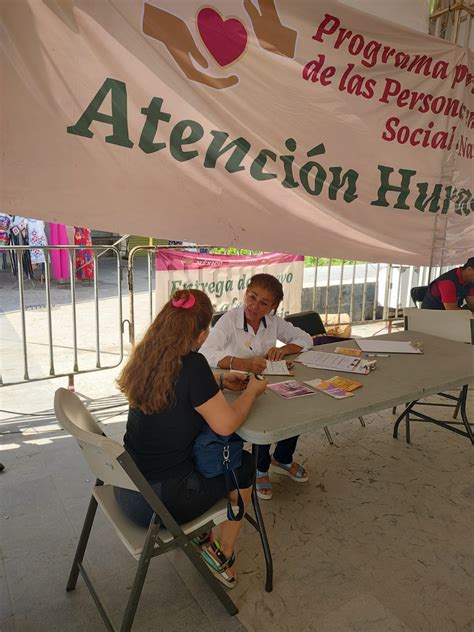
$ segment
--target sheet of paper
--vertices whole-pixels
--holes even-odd
[[[311,368],[315,368],[354,373],[365,374],[369,374],[370,368],[365,360],[360,358],[355,358],[343,355],[310,350],[302,353],[297,357],[297,361]]]
[[[287,364],[285,360],[277,361],[272,361],[266,360],[266,368],[263,373],[263,375],[290,375]]]
[[[372,338],[370,339],[357,339],[356,342],[360,349],[365,352],[384,353],[401,353],[422,354],[423,350],[417,347],[416,344],[409,341],[400,341],[380,340],[376,338]]]

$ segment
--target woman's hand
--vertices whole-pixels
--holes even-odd
[[[286,353],[285,347],[273,347],[268,351],[266,356],[268,360],[273,361],[277,361],[281,360],[285,357]]]
[[[223,382],[224,388],[234,391],[241,391],[245,389],[247,385],[247,375],[243,373],[228,372],[223,374]]]
[[[261,377],[257,379],[253,373],[249,377],[247,388],[250,392],[254,393],[258,397],[265,391],[267,384],[266,378]]]
[[[255,356],[257,357],[248,358],[246,362],[246,370],[254,374],[261,374],[266,368],[266,359],[260,356]]]

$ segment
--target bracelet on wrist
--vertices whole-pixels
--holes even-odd
[[[224,375],[222,372],[219,376],[219,388],[222,392],[223,391],[225,387],[224,384]]]
[[[229,370],[232,370],[232,364],[235,358],[233,357],[235,356],[231,356],[229,363]]]

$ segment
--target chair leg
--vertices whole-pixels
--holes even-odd
[[[328,427],[324,427],[324,430],[327,438],[330,445],[334,445],[334,442],[331,435],[329,430]]]
[[[150,554],[153,548],[153,540],[150,541],[151,546],[147,546],[148,542],[145,546],[142,553],[135,576],[120,629],[120,632],[130,632],[136,612],[146,576],[151,559]]]
[[[67,584],[66,589],[67,592],[72,591],[75,587],[77,582],[79,571],[79,566],[82,562],[97,509],[97,502],[95,498],[91,496],[85,519],[77,547]]]
[[[365,421],[363,417],[361,416],[358,418],[360,423],[362,427],[366,427]]]

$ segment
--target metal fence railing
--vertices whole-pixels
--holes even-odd
[[[66,376],[73,382],[73,376],[77,374],[108,369],[119,365],[123,358],[122,288],[121,279],[120,252],[115,246],[86,246],[92,253],[93,278],[92,282],[93,296],[82,304],[78,299],[76,274],[81,268],[76,269],[75,252],[86,249],[82,246],[2,246],[2,250],[10,257],[16,272],[17,285],[2,302],[2,330],[7,334],[2,336],[2,369],[0,373],[0,387]],[[116,306],[112,307],[114,324],[108,320],[101,325],[101,318],[104,305],[99,291],[100,273],[99,258],[105,254],[115,258],[116,278]],[[67,253],[69,273],[60,285],[54,285],[51,280],[51,269],[50,252],[59,250]],[[44,270],[39,281],[34,281],[25,274],[25,255],[32,250],[42,250],[44,254]],[[104,354],[110,355],[110,338],[103,347],[101,336],[106,332],[108,337],[115,327],[116,335],[113,346],[114,361],[103,361]],[[80,353],[94,356],[95,366],[82,367],[79,358]],[[57,327],[54,323],[53,312],[57,309],[67,310],[68,314],[57,318]],[[52,292],[57,293],[61,289],[61,295],[57,305],[53,303]],[[80,342],[78,332],[80,324],[85,328]],[[37,311],[42,317],[29,322]],[[61,354],[60,369],[57,365],[57,354]],[[83,338],[87,338],[87,348],[83,347]],[[12,297],[17,288],[17,301]],[[30,297],[34,288],[34,300]],[[37,352],[32,352],[33,344]],[[36,369],[31,370],[32,363]]]
[[[404,265],[348,261],[335,259],[315,259],[315,266],[305,267],[301,297],[301,310],[314,310],[320,313],[324,323],[332,325],[339,324],[344,320],[344,324],[361,324],[377,321],[390,323],[402,319],[403,308],[413,306],[410,295],[411,287],[425,285],[450,267],[419,267]],[[147,258],[147,280],[141,291],[146,291],[147,295],[146,305],[141,306],[142,328],[147,326],[152,322],[155,312],[155,279],[154,256],[157,249],[183,249],[183,245],[137,246],[130,251],[128,262],[128,286],[130,302],[129,312],[130,330],[130,343],[134,343],[137,333],[137,317],[135,307],[135,257],[145,254]],[[213,248],[209,246],[196,245],[194,249]],[[230,249],[232,254],[241,254],[240,250]],[[145,311],[149,317],[145,320],[142,315]]]
[[[129,318],[123,319],[123,302],[121,254],[117,246],[89,246],[93,253],[93,295],[86,295],[76,281],[75,251],[85,248],[80,246],[47,246],[40,248],[45,252],[44,275],[33,303],[24,276],[23,253],[38,248],[31,246],[4,246],[3,250],[16,257],[17,288],[9,292],[8,301],[2,300],[2,333],[2,366],[0,370],[0,386],[4,386],[67,376],[72,383],[75,375],[117,367],[123,361],[125,324],[129,326],[129,341],[132,345],[154,318],[156,286],[155,254],[157,249],[183,249],[181,245],[136,246],[128,253],[127,272]],[[378,263],[356,262],[331,259],[315,259],[313,266],[305,267],[301,292],[301,310],[311,309],[319,312],[325,325],[360,324],[375,322],[391,323],[402,318],[403,308],[411,305],[410,291],[412,287],[424,285],[447,269]],[[69,278],[60,288],[51,281],[50,253],[53,249],[66,251],[69,263]],[[102,261],[107,262],[107,277],[101,276],[102,264],[98,260],[107,255]],[[67,310],[55,321],[52,311],[57,309]],[[234,249],[231,254],[259,254],[238,251]],[[35,320],[29,312],[41,312]],[[15,302],[10,296],[17,290]],[[212,246],[195,246],[210,250]]]
[[[312,309],[319,313],[326,324],[339,324],[344,316],[347,323],[360,324],[372,321],[392,321],[401,318],[403,308],[412,305],[410,291],[412,287],[425,285],[449,268],[431,267],[418,267],[403,265],[333,260],[324,260],[323,266],[317,258],[314,267],[305,267],[302,295],[302,309]]]

